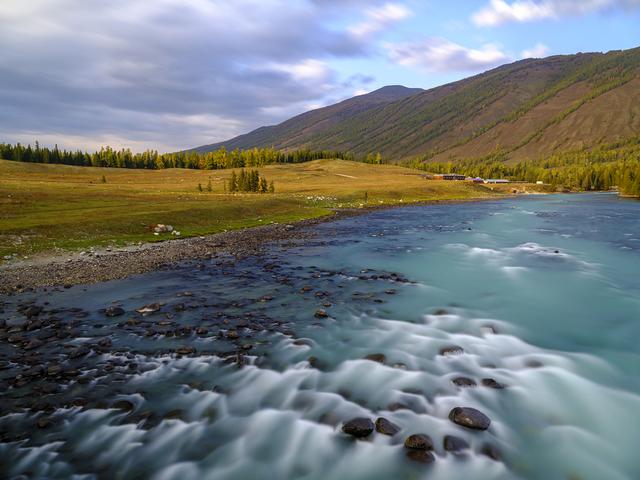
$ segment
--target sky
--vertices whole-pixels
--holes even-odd
[[[0,142],[58,144],[61,148],[93,150],[105,145],[141,151],[148,148],[167,152],[218,142],[261,126],[278,123],[292,116],[388,85],[430,88],[524,58],[640,47],[640,0],[154,0],[0,0]]]

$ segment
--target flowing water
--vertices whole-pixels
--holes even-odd
[[[410,207],[383,211],[323,224],[314,239],[291,245],[272,245],[266,255],[234,262],[229,258],[187,263],[175,269],[92,286],[22,294],[3,298],[6,325],[0,350],[1,382],[0,463],[4,477],[45,478],[270,479],[497,479],[630,480],[640,478],[640,346],[640,203],[604,194],[535,197],[470,204]],[[359,441],[341,432],[342,423],[355,417],[383,416],[402,428],[394,437],[375,433]],[[418,432],[433,438],[436,461],[428,466],[406,458],[403,439]],[[487,431],[466,430],[447,419],[455,406],[475,407],[493,420]],[[456,455],[443,451],[443,436],[453,434],[468,441],[470,449]],[[461,376],[473,380],[479,386],[462,388],[451,381]],[[105,307],[120,305],[127,314],[107,318]],[[28,305],[40,305],[45,309],[26,321]],[[134,309],[151,302],[158,311],[139,314]],[[506,387],[498,390],[481,384],[487,377]],[[455,355],[441,355],[443,348],[456,346]],[[498,460],[484,454],[490,445]]]

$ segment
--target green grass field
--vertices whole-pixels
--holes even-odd
[[[224,194],[224,183],[230,178],[231,170],[208,171],[175,169],[159,170],[115,169],[20,163],[0,160],[0,258],[10,254],[25,256],[44,251],[85,249],[90,246],[122,245],[142,241],[167,240],[171,235],[154,236],[151,226],[158,223],[171,224],[185,236],[201,235],[275,222],[288,222],[330,214],[333,209],[419,202],[423,201],[479,199],[501,194],[483,186],[459,182],[426,181],[417,171],[390,165],[374,165],[336,160],[321,160],[295,165],[274,165],[260,168],[260,173],[275,183],[276,194]],[[212,192],[205,191],[209,181],[212,185]],[[198,182],[205,190],[201,193],[197,191]],[[104,174],[107,183],[100,182]]]

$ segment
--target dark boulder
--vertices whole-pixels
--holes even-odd
[[[347,434],[357,438],[362,438],[366,437],[372,433],[374,429],[374,425],[372,421],[368,418],[363,417],[359,417],[351,420],[345,423],[342,428],[342,431]]]
[[[386,435],[392,436],[400,431],[400,427],[383,417],[379,417],[375,423],[375,428],[377,432]]]
[[[367,361],[368,360],[379,363],[383,363],[386,361],[386,357],[384,354],[380,353],[373,353],[375,354],[370,354],[364,357]]]
[[[42,312],[43,308],[44,307],[33,305],[32,305],[24,309],[22,313],[28,318],[36,317],[37,316]]]
[[[490,444],[484,444],[481,449],[481,454],[482,454],[496,461],[501,461],[501,455],[499,451],[498,451],[496,447]]]
[[[314,315],[317,318],[326,318],[329,316],[327,312],[325,311],[326,310],[320,309],[316,311]]]
[[[415,434],[406,438],[404,444],[405,448],[409,449],[422,450],[433,450],[433,442],[431,438],[427,435],[423,434]]]
[[[443,446],[445,451],[453,452],[454,453],[459,452],[463,450],[469,449],[470,447],[467,441],[459,437],[450,435],[446,435],[443,440]]]
[[[414,461],[419,463],[428,464],[435,462],[435,457],[430,451],[424,450],[416,450],[412,449],[407,451],[406,455],[409,460]]]
[[[114,317],[124,315],[125,313],[124,309],[118,306],[111,306],[105,309],[105,315],[108,317]]]
[[[469,378],[465,377],[457,377],[453,379],[452,380],[452,384],[453,382],[456,386],[463,387],[473,387],[477,386],[476,382],[473,380]]]
[[[479,430],[487,430],[491,424],[491,420],[483,413],[471,407],[454,407],[449,414],[449,419],[453,422],[459,425],[470,429]]]
[[[491,378],[485,378],[481,380],[481,382],[483,386],[495,389],[504,389],[505,385],[498,382],[495,379]]]

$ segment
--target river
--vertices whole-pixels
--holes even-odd
[[[186,263],[172,269],[101,284],[27,293],[1,298],[5,320],[0,347],[0,465],[6,477],[40,478],[271,479],[449,479],[631,480],[640,478],[640,415],[640,203],[605,193],[530,197],[477,203],[405,207],[320,224],[313,239],[271,246],[265,255],[236,261],[225,258]],[[375,432],[361,440],[341,432],[343,423],[355,417],[386,418],[401,430],[391,436]],[[434,443],[434,462],[425,464],[408,457],[403,442],[410,434],[427,434]],[[448,415],[454,407],[474,407],[492,420],[486,432],[453,424]],[[455,435],[469,446],[459,452],[444,451],[444,436]]]

